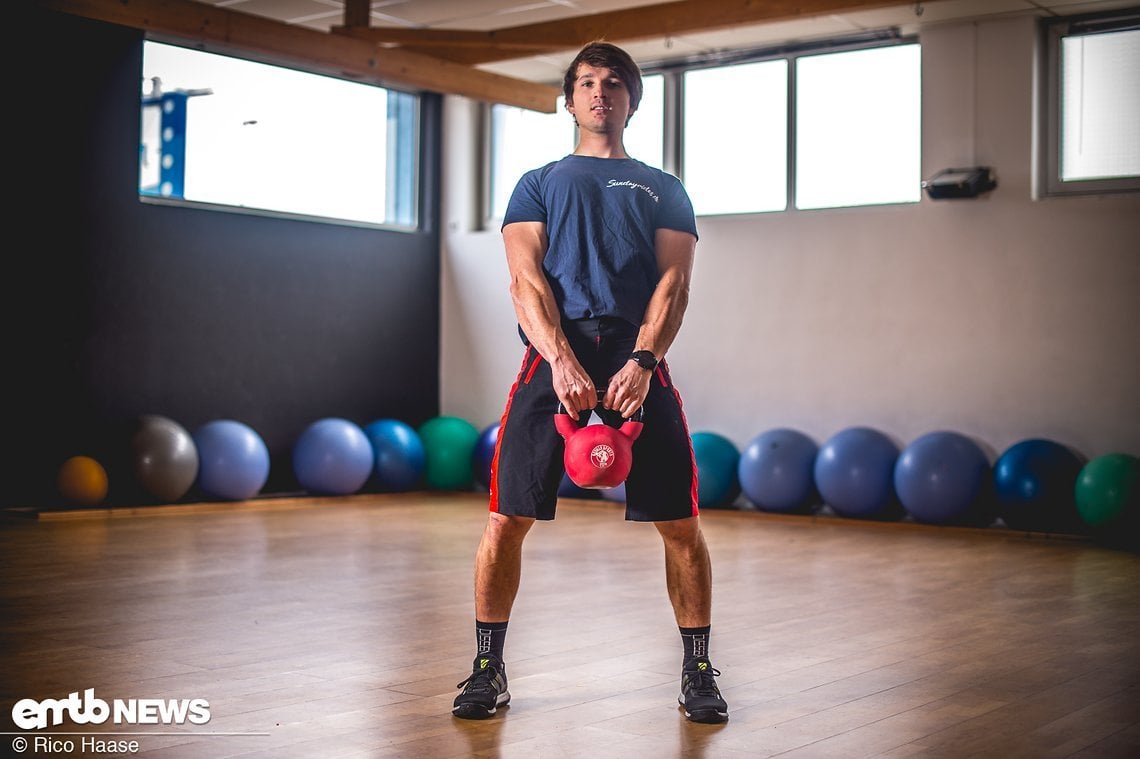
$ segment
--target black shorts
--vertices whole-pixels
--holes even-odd
[[[510,392],[502,418],[491,469],[489,510],[506,515],[531,517],[542,520],[553,520],[563,473],[564,441],[555,428],[554,418],[558,405],[549,364],[528,343],[519,375]],[[656,368],[644,406],[643,430],[633,445],[633,465],[625,484],[627,521],[665,521],[697,516],[697,475],[691,441],[680,398],[672,382],[666,362],[662,361]],[[629,360],[639,329],[621,319],[603,318],[565,322],[562,327],[580,363],[591,377],[601,399],[608,380]]]

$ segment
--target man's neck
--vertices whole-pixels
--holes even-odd
[[[579,141],[573,155],[601,158],[619,159],[628,158],[621,135],[597,134],[584,131],[580,132]]]

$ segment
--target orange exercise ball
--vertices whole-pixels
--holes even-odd
[[[103,502],[108,492],[108,478],[105,470],[99,462],[87,456],[75,456],[66,460],[59,469],[57,483],[60,494],[70,502],[86,506],[96,506]]]

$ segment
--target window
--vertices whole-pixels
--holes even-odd
[[[827,53],[792,52],[774,59],[686,71],[684,75],[683,178],[699,215],[784,211],[791,196],[797,209],[919,202],[921,185],[920,52],[918,44],[897,44]]]
[[[890,31],[831,41],[823,53],[819,45],[746,54],[663,65],[645,76],[643,101],[624,135],[628,154],[658,168],[676,172],[682,178],[698,215],[755,213],[787,210],[791,199],[798,210],[920,201],[921,191],[921,46]],[[571,152],[573,123],[563,126],[561,118],[493,105],[491,127],[490,218],[499,218],[522,171],[540,166]]]
[[[321,218],[359,224],[415,227],[418,153],[418,97],[368,85],[148,41],[144,46],[139,191],[143,201],[205,204],[230,207],[248,212]]]
[[[648,165],[661,169],[664,165],[664,124],[665,114],[664,91],[664,75],[643,75],[643,93],[641,101],[624,134],[624,142],[627,153],[632,157]]]
[[[1048,124],[1046,167],[1046,191],[1050,194],[1093,193],[1140,189],[1140,15],[1128,17],[1087,17],[1053,23],[1047,28],[1046,89]]]
[[[574,150],[576,129],[572,117],[564,108],[564,97],[558,97],[554,113],[550,114],[495,103],[491,108],[490,183],[490,197],[489,218],[501,220],[517,181],[524,173],[561,158]]]
[[[785,59],[689,71],[684,74],[683,178],[697,215],[782,211],[787,207],[787,168],[788,154],[787,109],[788,65]]]
[[[559,97],[553,115],[500,104],[491,105],[490,150],[490,199],[488,215],[492,219],[502,219],[511,194],[523,173],[559,159],[573,152],[577,136],[573,119],[565,109],[565,97]],[[643,97],[624,134],[625,147],[629,155],[659,169],[663,164],[664,84],[662,75],[643,76]]]
[[[800,57],[796,62],[796,162],[795,196],[797,209],[809,209],[894,203],[919,202],[921,193],[920,46],[912,44]]]

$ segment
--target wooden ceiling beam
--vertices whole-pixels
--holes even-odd
[[[578,16],[565,19],[519,26],[484,32],[460,32],[453,30],[344,26],[333,29],[356,37],[420,52],[430,51],[434,55],[465,64],[479,64],[545,53],[575,49],[592,40],[603,39],[617,43],[671,36],[831,14],[912,4],[898,0],[678,0],[671,2]]]
[[[346,35],[334,35],[189,0],[37,0],[40,7],[146,31],[157,39],[189,45],[204,51],[255,58],[260,61],[401,89],[420,89],[510,105],[553,114],[560,89],[554,86],[507,77],[410,50],[378,47],[375,43]]]

